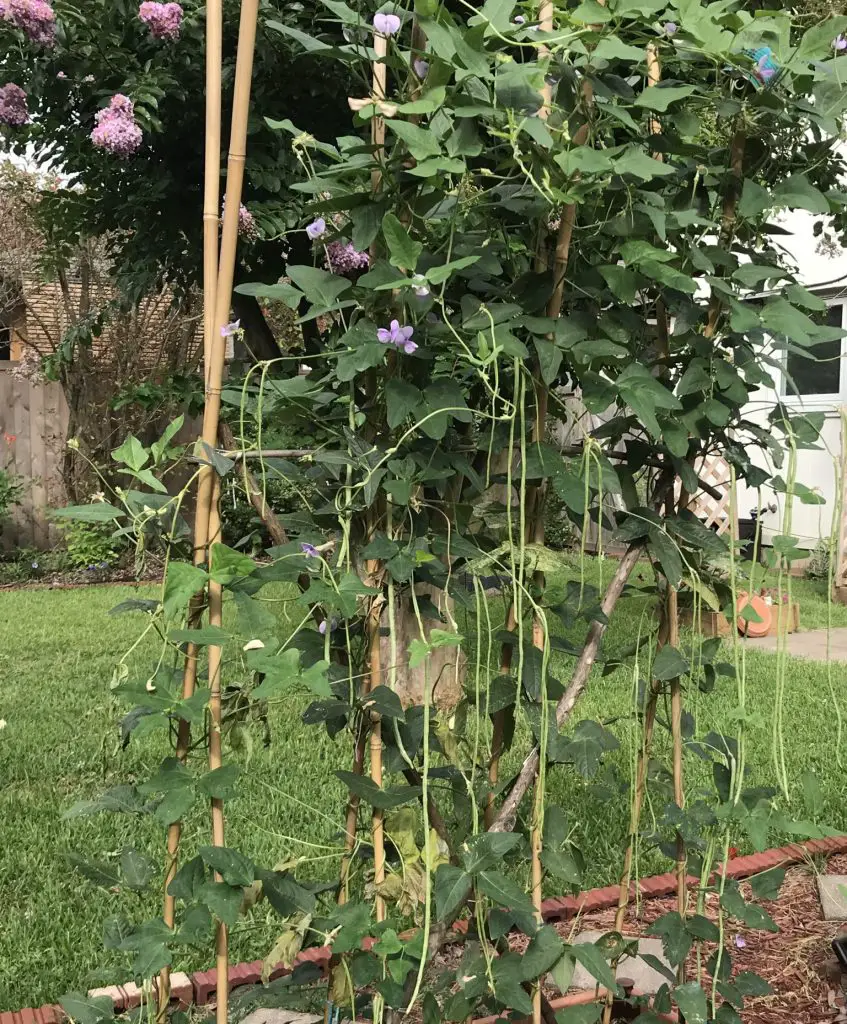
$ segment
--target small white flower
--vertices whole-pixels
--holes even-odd
[[[246,643],[243,647],[243,651],[247,652],[252,650],[263,649],[265,646],[263,642],[259,639],[252,639]]]

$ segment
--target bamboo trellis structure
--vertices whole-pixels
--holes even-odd
[[[222,0],[209,0],[206,9],[206,123],[203,222],[204,334],[204,367],[206,394],[201,441],[212,450],[217,446],[226,346],[222,331],[229,318],[234,274],[257,21],[259,0],[242,0],[240,17],[227,170],[227,183],[219,254],[218,243],[221,143],[221,81],[223,17]],[[220,537],[220,479],[213,465],[205,463],[198,470],[194,533],[194,563],[199,566],[208,565],[211,545]],[[209,690],[209,769],[214,770],[222,765],[221,734],[221,646],[211,645],[208,654]],[[228,941],[226,925],[216,922],[216,1024],[226,1024],[228,1013]],[[182,823],[176,822],[169,827],[166,858],[164,922],[174,927],[174,900],[167,890],[177,870]],[[222,624],[222,585],[210,580],[207,595],[196,595],[190,606],[189,625],[195,628],[202,621],[203,605],[207,603],[210,626]],[[183,698],[191,697],[196,687],[198,652],[195,644],[188,644],[183,674]],[[211,798],[212,845],[224,846],[224,810],[221,798]],[[157,1017],[160,1023],[166,1019],[170,993],[170,975],[166,967],[159,977]],[[188,722],[182,720],[178,729],[177,756],[184,761],[190,741]]]

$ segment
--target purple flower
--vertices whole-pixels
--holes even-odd
[[[321,237],[326,231],[326,223],[323,217],[318,217],[310,224],[305,229],[308,237],[312,240],[315,240]]]
[[[666,35],[672,36],[678,31],[678,26],[675,22],[669,21],[664,24],[663,29]]]
[[[400,18],[396,15],[379,12],[373,16],[373,26],[376,31],[386,37],[396,34],[400,30],[401,24]]]
[[[179,38],[183,13],[183,9],[179,3],[172,2],[164,3],[145,0],[140,6],[138,11],[139,19],[148,26],[153,38],[173,41]]]
[[[412,354],[418,347],[415,342],[411,340],[414,330],[413,326],[400,326],[399,321],[395,319],[391,321],[389,328],[380,328],[377,332],[377,337],[380,342],[384,344],[392,344],[401,349],[407,354]]]
[[[834,38],[832,45],[835,50],[840,52],[847,49],[847,38],[842,34]]]
[[[304,542],[300,545],[302,553],[308,557],[313,558],[320,557],[320,553],[314,545]]]
[[[29,118],[27,104],[27,96],[23,89],[12,82],[0,87],[0,124],[16,127],[26,124]]]
[[[90,136],[95,147],[100,148],[120,157],[128,157],[135,153],[142,143],[142,133],[134,119],[134,107],[132,101],[123,94],[116,94],[111,98],[109,107],[100,110],[95,117],[96,125]]]
[[[337,627],[338,621],[334,616],[329,620],[325,619],[321,621],[318,627],[319,632],[323,635],[326,635],[328,629],[331,634]]]
[[[747,944],[745,939],[741,935],[737,935],[735,939],[735,943],[737,948],[745,948]]]
[[[0,18],[22,31],[32,42],[49,48],[54,44],[56,31],[55,14],[51,6],[43,0],[0,0]]]
[[[240,329],[240,319],[232,322],[221,327],[220,332],[223,338],[234,336]]]
[[[336,240],[328,244],[326,248],[326,263],[331,272],[342,275],[368,268],[370,261],[368,253],[359,251],[350,243],[346,243]]]
[[[513,19],[513,23],[519,25],[524,25],[526,18],[522,15],[518,15]]]
[[[57,73],[56,78],[60,80],[64,80],[68,78],[65,72],[61,71]]]
[[[31,563],[31,567],[34,569],[38,569],[40,564],[36,561],[35,561]]]
[[[420,58],[416,58],[413,62],[413,69],[418,78],[422,80],[426,77],[429,69],[429,65],[428,62]]]

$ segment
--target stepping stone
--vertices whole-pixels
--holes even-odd
[[[818,882],[819,893],[824,919],[829,920],[847,920],[847,875],[818,875]]]
[[[241,1024],[323,1024],[323,1016],[298,1012],[277,1008],[260,1008],[253,1011],[241,1021]]]
[[[623,956],[617,965],[616,978],[630,979],[638,991],[647,994],[655,994],[663,984],[668,984],[668,978],[645,962],[641,957]],[[673,974],[673,970],[664,955],[661,939],[647,938],[637,938],[639,954],[653,955]],[[581,964],[577,964],[571,984],[572,988],[587,990],[594,989],[598,984],[596,980]],[[573,944],[588,943],[594,944],[605,932],[597,930],[586,930],[577,934]],[[636,941],[635,937],[624,936],[629,941]]]

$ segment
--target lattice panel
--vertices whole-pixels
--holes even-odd
[[[688,508],[710,528],[714,528],[718,534],[723,534],[733,529],[733,518],[731,506],[731,473],[729,465],[722,456],[708,456],[695,464],[695,471],[699,479],[720,493],[720,497],[716,498],[702,490],[698,492],[690,498]],[[678,481],[676,489],[678,498],[680,486]]]

